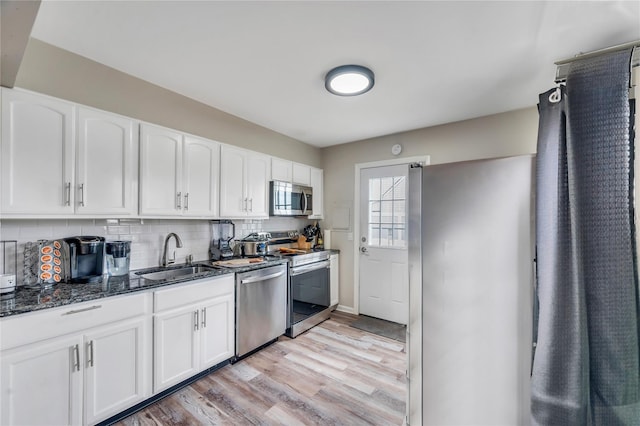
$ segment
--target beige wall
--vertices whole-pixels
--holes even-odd
[[[336,209],[348,208],[350,212],[350,220],[351,228],[349,232],[353,232],[354,188],[355,164],[397,158],[390,153],[392,145],[399,143],[403,148],[400,157],[411,157],[429,155],[432,164],[535,153],[536,147],[538,116],[536,107],[524,109],[460,122],[443,125],[326,148],[322,150],[323,157],[325,196],[325,229],[332,229],[332,217],[335,218]],[[353,241],[348,240],[348,232],[338,232],[334,231],[331,236],[331,246],[341,250],[340,293],[340,305],[347,308],[354,308],[353,257]],[[359,236],[354,234],[355,240]]]
[[[32,38],[29,42],[17,75],[15,86],[131,117],[233,145],[318,167],[321,167],[321,154],[319,149],[198,102],[70,52]]]

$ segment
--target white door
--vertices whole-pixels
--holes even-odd
[[[72,104],[38,95],[3,89],[2,94],[1,177],[2,181],[1,208],[3,214],[74,214],[74,197],[73,184],[75,141],[75,109]]]
[[[143,318],[139,318],[120,322],[101,328],[86,335],[84,340],[85,354],[85,424],[94,424],[111,416],[147,398],[148,387],[145,378],[149,377],[144,370],[150,364],[146,357],[145,344],[147,340],[145,336],[148,331],[147,321]]]
[[[133,215],[137,214],[137,176],[138,172],[137,151],[137,132],[134,132],[134,123],[131,119],[86,108],[80,107],[78,111],[78,142],[76,192],[76,213],[81,214],[102,214]]]
[[[183,308],[155,315],[154,320],[154,379],[153,388],[156,393],[180,382],[198,373],[197,344],[196,328],[198,323],[199,312],[197,307],[194,305]]]
[[[246,151],[222,144],[221,149],[220,175],[221,179],[220,184],[220,216],[233,218],[242,217],[247,215],[247,205],[246,188],[244,172]]]
[[[408,165],[384,166],[386,167],[362,168],[360,174],[360,228],[358,240],[360,250],[359,265],[359,313],[402,324],[408,324],[408,259],[406,225],[407,195],[407,184]]]
[[[200,312],[199,341],[200,339],[200,362],[199,369],[202,370],[217,364],[230,358],[234,355],[234,344],[235,340],[234,329],[234,301],[233,294],[228,294],[204,302]]]
[[[182,209],[182,135],[171,130],[149,125],[141,125],[140,156],[140,184],[141,214],[156,215],[181,215]]]
[[[220,147],[218,143],[189,136],[185,136],[183,153],[184,157],[183,204],[183,211],[185,215],[196,216],[218,216],[218,197],[220,154]]]
[[[82,425],[82,342],[81,335],[63,338],[57,338],[2,352],[0,359],[0,425]]]

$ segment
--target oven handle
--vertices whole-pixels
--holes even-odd
[[[324,268],[330,268],[330,260],[324,260],[326,261],[317,262],[307,265],[292,268],[290,276],[296,276],[308,272]]]
[[[282,276],[285,272],[286,271],[280,271],[269,275],[252,277],[247,279],[243,279],[241,280],[241,284],[245,284],[257,282],[261,281],[265,281],[270,279],[275,278]]]

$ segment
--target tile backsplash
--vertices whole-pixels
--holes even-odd
[[[2,219],[0,223],[0,240],[18,240],[18,282],[21,282],[24,246],[26,242],[42,239],[56,239],[82,235],[104,236],[107,241],[122,240],[131,241],[131,270],[160,265],[164,240],[167,234],[173,232],[179,235],[183,243],[183,248],[176,248],[172,239],[170,243],[170,253],[175,249],[176,263],[183,263],[187,255],[192,254],[195,261],[209,260],[209,246],[211,238],[210,220],[174,219],[152,219],[109,221],[102,219],[49,219],[45,220],[19,219]],[[236,240],[254,232],[261,231],[300,230],[314,221],[295,218],[271,218],[267,220],[233,220],[236,227]]]

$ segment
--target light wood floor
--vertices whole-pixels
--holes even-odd
[[[200,424],[223,425],[399,425],[403,423],[405,412],[406,390],[405,371],[406,367],[405,344],[347,326],[358,317],[334,311],[332,318],[294,339],[282,338],[274,344],[235,364],[226,366],[123,420],[117,425],[195,425]]]

